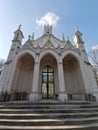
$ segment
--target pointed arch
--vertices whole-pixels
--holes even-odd
[[[31,57],[32,55],[32,57],[34,60],[35,62],[35,54],[32,50],[28,49],[24,50],[18,53],[15,59],[16,64],[20,58],[27,54],[29,54]]]
[[[14,71],[12,85],[11,90],[15,92],[14,97],[12,97],[16,100],[26,100],[27,98],[27,94],[32,91],[33,74],[34,69],[34,65],[35,61],[33,57],[29,51],[24,51],[26,52],[23,52],[17,55],[16,60],[15,66],[14,67]]]
[[[71,55],[76,58],[74,59],[78,59],[77,60],[80,64],[81,59],[80,58],[79,53],[76,52],[72,50],[67,50],[69,51],[65,50],[67,51],[63,52],[62,57],[62,62],[64,58],[65,57],[70,54]]]
[[[39,80],[40,78],[39,82],[39,86],[40,86],[39,90],[40,92],[38,93],[42,93],[42,89],[43,85],[42,79],[43,69],[48,66],[50,66],[50,69],[51,67],[53,71],[53,75],[54,79],[53,77],[53,83],[48,83],[47,84],[48,88],[49,86],[49,84],[54,85],[52,87],[54,91],[55,92],[51,91],[53,92],[52,95],[53,93],[52,97],[55,98],[55,96],[58,92],[58,74],[57,61],[57,57],[56,53],[55,53],[51,51],[46,51],[42,53],[39,59],[40,59],[40,75]],[[41,99],[43,96],[44,95],[41,95]],[[48,73],[47,76],[49,76]]]
[[[41,61],[41,60],[45,55],[49,54],[53,56],[56,60],[58,63],[58,56],[56,52],[51,50],[46,50],[41,53],[40,54],[39,61]]]
[[[84,95],[85,89],[82,75],[81,70],[79,57],[74,53],[70,52],[72,53],[68,52],[63,58],[63,64],[64,78],[66,90],[68,94],[69,99],[85,99]]]

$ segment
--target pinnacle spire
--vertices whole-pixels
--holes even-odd
[[[46,24],[48,25],[44,25],[44,33],[47,34],[52,34],[52,25]]]
[[[69,41],[69,36],[67,36],[66,39],[66,41]]]
[[[66,44],[68,44],[72,45],[69,39],[69,36],[67,36],[66,39]]]
[[[79,29],[77,25],[76,28],[76,32],[80,30]]]
[[[29,41],[31,39],[31,35],[29,35],[28,38]]]
[[[65,37],[63,32],[62,35],[62,40],[65,41]]]
[[[20,23],[18,30],[19,29],[20,30],[22,26]]]
[[[32,40],[34,40],[34,31],[32,34]]]

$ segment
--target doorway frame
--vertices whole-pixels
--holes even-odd
[[[41,79],[42,83],[41,81],[41,87],[42,99],[54,99],[55,97],[55,89],[54,85],[55,87],[54,82],[54,72],[52,67],[50,66],[52,65],[45,65],[43,69],[42,70]],[[49,83],[53,85],[53,87],[52,94],[53,92],[52,96],[53,97],[49,96],[50,87],[49,89]],[[43,96],[43,92],[42,88],[43,90],[43,86],[44,82],[46,86],[46,97]],[[46,72],[45,70],[46,68]],[[49,71],[49,69],[50,69],[50,70]],[[44,76],[46,77],[43,77]],[[50,76],[50,77],[49,78],[49,76]],[[46,78],[46,79],[45,80],[45,78]],[[50,80],[50,81],[49,82],[49,80]]]

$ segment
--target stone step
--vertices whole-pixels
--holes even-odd
[[[37,104],[41,104],[39,103],[44,104],[59,104],[57,103],[62,104],[91,104],[95,102],[90,101],[76,100],[70,100],[63,102],[61,102],[57,100],[39,100],[41,101],[37,102]]]
[[[0,129],[9,129],[9,130],[13,129],[13,130],[17,129],[31,130],[29,129],[36,130],[45,130],[43,129],[50,130],[69,130],[67,129],[74,130],[91,130],[91,128],[98,130],[98,126],[94,126],[93,124],[95,123],[98,125],[98,103],[93,102],[79,101],[71,101],[63,103],[61,103],[57,101],[53,101],[49,100],[48,102],[45,100],[44,100],[37,103],[34,103],[26,101],[18,101],[12,102],[14,101],[8,102],[4,102],[0,103]],[[88,124],[87,126],[93,125],[92,127],[86,127],[86,123],[87,124]]]
[[[29,110],[29,108],[36,109],[45,108],[46,109],[53,108],[57,109],[55,108],[69,108],[69,107],[73,108],[80,107],[79,105],[71,105],[73,104],[69,105],[68,105],[63,104],[65,105],[61,104],[57,105],[59,104],[53,105],[55,104],[50,105],[46,105],[42,104],[43,105],[34,104],[36,105],[0,105],[0,109],[6,108],[15,109],[20,108],[18,109],[22,109],[26,108],[24,109],[28,108]],[[96,105],[96,107],[97,107],[97,106]]]
[[[14,105],[16,104],[12,105],[13,104],[9,105],[10,104],[6,105],[0,105],[0,109],[4,109],[2,108],[6,109],[5,108],[9,109],[7,108],[14,109],[18,109],[16,108],[23,109],[28,109],[26,108],[30,109],[28,108],[36,109],[45,108],[43,109],[47,109],[51,108],[49,109],[53,108],[57,109],[58,108],[98,108],[98,105],[89,105],[91,104],[85,105],[80,105],[74,104],[76,105],[69,104],[71,105],[61,104],[54,104],[56,105],[52,104],[51,105],[45,104],[46,105],[42,104],[40,105],[36,104],[24,105]]]
[[[0,109],[0,113],[13,113],[11,114],[18,113],[16,114],[21,113],[74,113],[87,112],[98,112],[98,108],[88,108],[90,109],[86,108],[72,108],[74,109],[71,108],[67,109],[69,108],[64,109],[66,108],[62,109],[58,108],[54,109],[55,108],[47,109],[41,109],[43,108],[37,109],[9,109],[5,108],[7,109]]]
[[[52,126],[53,124],[53,126],[68,125],[80,125],[94,123],[98,123],[98,117],[92,117],[90,118],[86,119],[88,118],[77,119],[79,118],[75,119],[75,118],[68,119],[70,118],[66,119],[26,119],[28,120],[24,119],[24,120],[19,119],[15,120],[11,119],[0,119],[0,125],[6,125],[4,126],[9,125],[15,126],[13,125],[22,126]]]
[[[14,119],[12,120],[17,119],[60,119],[75,118],[79,118],[77,119],[82,118],[87,118],[94,117],[98,117],[98,112],[94,112],[92,113],[62,113],[64,114],[60,113],[50,113],[44,114],[46,113],[40,114],[32,114],[34,113],[28,114],[20,114],[22,113],[18,114],[8,114],[10,113],[4,114],[0,114],[0,119]]]
[[[18,105],[32,105],[33,103],[33,105],[37,104],[38,105],[43,105],[41,104],[45,105],[46,103],[46,105],[57,104],[73,104],[71,105],[75,104],[73,105],[78,104],[76,105],[80,104],[78,105],[82,104],[81,105],[85,104],[83,105],[88,104],[96,104],[96,102],[88,101],[83,101],[79,100],[75,101],[77,100],[73,101],[75,100],[70,101],[66,101],[63,103],[59,101],[55,100],[41,100],[41,101],[34,103],[30,101],[14,101],[4,102],[0,102],[0,105],[9,105],[7,104],[12,105],[10,104],[15,105],[13,104]]]
[[[24,127],[25,126],[21,126],[13,125],[15,126],[10,125],[6,126],[8,125],[4,126],[6,125],[0,125],[0,129],[3,130],[98,130],[98,123],[92,123],[94,124],[91,124],[87,125],[89,124],[81,125],[69,125],[71,126],[67,125],[55,126],[51,125],[53,126],[26,126]]]

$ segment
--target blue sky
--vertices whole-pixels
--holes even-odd
[[[62,33],[66,34],[64,35],[66,36],[64,37],[69,36],[71,42],[73,43],[72,37],[75,31],[76,26],[78,26],[80,31],[83,33],[83,39],[85,43],[85,46],[87,51],[91,49],[92,47],[97,45],[98,43],[98,0],[0,0],[0,57],[6,59],[7,59],[8,54],[12,41],[14,35],[14,31],[17,29],[20,24],[22,25],[22,29],[21,29],[23,32],[25,37],[23,43],[28,39],[28,35],[32,35],[33,31],[35,34],[35,39],[42,35],[43,33],[43,27],[38,25],[35,20],[39,20],[43,17],[49,12],[54,13],[57,17],[58,15],[59,19],[56,24],[56,25],[53,29],[53,34],[59,38],[61,39],[62,37]]]

